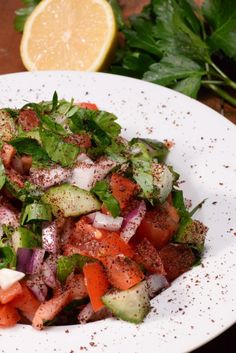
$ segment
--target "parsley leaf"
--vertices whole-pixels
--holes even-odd
[[[197,18],[191,8],[186,1],[182,0],[177,1],[173,0],[169,1],[161,0],[155,0],[153,5],[156,16],[155,36],[160,40],[158,44],[164,54],[181,55],[185,56],[191,59],[196,60],[201,62],[210,61],[208,46],[202,39],[197,32],[199,31],[199,26],[196,27]]]
[[[0,269],[9,267],[11,268],[15,268],[16,266],[16,255],[10,246],[6,245],[5,247],[4,245],[0,243]]]
[[[77,268],[82,269],[85,264],[89,262],[93,262],[94,260],[86,256],[84,256],[79,254],[75,254],[71,256],[61,256],[58,258],[57,265],[57,278],[58,278],[60,282],[64,283],[69,275],[73,272],[75,268]]]
[[[164,162],[169,152],[169,150],[164,143],[153,139],[143,138],[133,138],[130,143],[132,144],[140,142],[140,143],[144,145],[147,150],[149,154],[153,159],[156,158],[157,158],[158,162]]]
[[[52,217],[50,206],[42,203],[36,202],[29,204],[24,208],[24,211],[22,215],[21,216],[21,224],[23,225],[30,222],[41,221],[51,221]]]
[[[136,17],[132,17],[131,20],[134,30],[130,29],[126,29],[125,28],[124,33],[128,42],[129,46],[133,48],[138,48],[144,50],[148,53],[158,55],[156,56],[161,57],[162,53],[158,46],[157,45],[157,40],[154,36],[154,28],[149,19],[147,19]]]
[[[182,56],[176,56],[170,55],[164,57],[161,61],[150,66],[150,71],[147,71],[144,76],[144,79],[148,81],[157,83],[163,85],[169,85],[175,82],[176,80],[186,78],[193,75],[198,75],[201,77],[206,71],[198,64],[194,61],[186,57]]]
[[[25,22],[27,18],[32,12],[37,5],[41,0],[22,0],[26,7],[18,9],[15,12],[16,16],[14,20],[14,25],[15,29],[19,32],[21,32],[23,31]]]
[[[155,190],[153,181],[153,177],[151,169],[152,163],[152,159],[148,152],[148,151],[145,145],[141,142],[137,142],[137,143],[132,144],[131,154],[132,152],[132,154],[130,159],[132,164],[133,172],[133,177],[135,180],[140,186],[143,192],[144,196],[152,202],[153,199],[155,199]]]
[[[71,130],[75,133],[80,133],[78,132],[86,131],[90,133],[93,140],[97,146],[107,146],[111,144],[112,140],[117,137],[120,133],[121,129],[120,125],[116,122],[117,118],[114,114],[108,112],[102,111],[95,111],[81,108],[74,113],[70,118],[72,122],[70,125]]]
[[[40,131],[40,137],[42,141],[42,144],[52,161],[60,164],[64,167],[71,167],[75,161],[77,156],[79,152],[79,147],[76,146],[65,142],[59,137],[55,134],[50,131],[42,129]]]
[[[98,196],[98,197],[104,204],[113,217],[115,217],[119,216],[120,212],[120,209],[118,201],[115,198],[111,193],[109,190],[109,186],[107,182],[104,180],[100,181],[99,180],[91,190],[91,192],[92,192]]]
[[[46,165],[50,164],[50,159],[46,151],[47,150],[42,147],[41,147],[38,141],[34,139],[25,137],[18,137],[8,142],[13,146],[14,146],[19,154],[24,154],[32,156],[33,161],[40,164]]]
[[[197,98],[197,95],[201,85],[201,76],[197,75],[193,75],[186,78],[177,82],[176,84],[172,86],[172,88],[179,92],[189,96],[193,98]]]
[[[215,52],[219,49],[223,50],[226,55],[236,60],[236,8],[234,0],[205,0],[203,6],[202,11],[207,20],[214,30],[208,39],[208,43]]]
[[[63,136],[67,136],[67,132],[65,130],[62,126],[62,125],[55,122],[53,118],[52,118],[48,115],[43,115],[41,118],[42,126],[55,133]]]

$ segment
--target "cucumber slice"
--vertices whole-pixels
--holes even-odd
[[[109,292],[102,297],[102,300],[105,306],[118,318],[136,324],[141,323],[150,310],[150,302],[148,294],[148,290],[146,281],[143,281],[126,291],[121,291]]]
[[[52,187],[46,191],[42,198],[43,202],[51,205],[52,212],[54,216],[58,217],[59,216],[69,217],[70,216],[77,216],[99,210],[101,206],[100,202],[89,192],[85,190],[79,188],[79,187],[68,184],[63,184],[63,185]]]
[[[12,235],[12,244],[15,251],[17,251],[18,248],[30,248],[28,249],[34,248],[39,246],[39,243],[37,238],[34,233],[29,230],[29,229],[22,227],[18,227]]]

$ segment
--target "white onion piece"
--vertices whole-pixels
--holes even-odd
[[[15,283],[22,279],[25,275],[24,273],[10,269],[4,268],[2,269],[0,269],[0,288],[4,289],[2,290],[6,290],[9,288]]]
[[[1,205],[0,208],[0,225],[5,225],[14,227],[18,227],[19,225],[19,219],[17,213],[9,209],[5,206]]]
[[[48,252],[55,254],[58,252],[59,248],[59,243],[57,226],[55,221],[51,222],[45,222],[42,228],[42,243],[43,249],[44,249]]]
[[[42,266],[42,278],[44,282],[47,286],[51,288],[55,288],[56,286],[56,279],[54,274],[52,270],[48,264],[47,262],[44,262]]]
[[[94,220],[96,215],[96,212],[93,212],[89,214],[86,214],[86,219],[87,217],[92,224]]]
[[[29,178],[31,182],[39,186],[44,189],[46,189],[50,187],[61,183],[67,180],[71,174],[71,170],[69,169],[63,168],[59,165],[58,165],[48,168],[30,168],[30,173],[29,171],[30,176]]]
[[[85,190],[89,191],[94,186],[96,182],[101,180],[116,166],[116,162],[111,160],[107,158],[102,158],[99,162],[95,163],[84,154],[81,154],[77,161],[78,161],[77,166],[72,169],[72,173],[70,177],[66,180],[71,184],[79,187]]]
[[[71,185],[74,185],[82,189],[89,191],[92,187],[94,182],[95,174],[96,167],[94,163],[92,164],[85,161],[83,162],[82,162],[72,170],[72,174],[68,181]]]
[[[142,200],[137,208],[129,213],[127,217],[124,220],[122,229],[120,235],[122,239],[126,242],[130,242],[129,241],[136,232],[136,231],[145,215],[146,211],[146,205],[144,201]]]
[[[109,231],[117,231],[120,229],[123,222],[123,217],[117,217],[115,218],[109,215],[106,215],[100,212],[96,212],[95,215],[94,222],[93,220],[93,225],[95,228],[108,230]]]
[[[169,287],[169,283],[166,278],[165,276],[157,274],[150,274],[146,279],[148,290],[149,297],[151,298],[155,297],[155,295],[163,289]]]
[[[76,160],[77,162],[78,163],[85,162],[89,164],[94,164],[94,162],[84,153],[82,153],[78,155]]]

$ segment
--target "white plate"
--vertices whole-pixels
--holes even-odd
[[[127,137],[140,136],[152,138],[174,140],[175,146],[168,159],[180,173],[186,197],[192,200],[194,205],[207,197],[205,205],[197,215],[209,228],[204,257],[202,264],[180,277],[165,291],[152,301],[153,310],[142,325],[135,325],[112,319],[80,326],[51,328],[41,332],[36,331],[29,326],[19,325],[15,328],[0,331],[0,347],[3,352],[50,352],[137,353],[183,353],[194,349],[215,337],[235,322],[236,274],[235,258],[236,253],[235,221],[236,209],[235,144],[236,130],[234,125],[212,110],[192,99],[165,88],[137,80],[98,73],[53,72],[9,74],[0,77],[0,106],[20,107],[27,101],[38,101],[51,98],[55,89],[60,97],[68,99],[74,97],[76,101],[86,101],[95,102],[101,108],[115,113],[124,129],[123,134]]]

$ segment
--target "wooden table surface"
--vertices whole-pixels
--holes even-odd
[[[13,27],[14,11],[18,8],[22,6],[22,2],[19,0],[0,0],[0,25],[1,23],[0,32],[0,74],[11,73],[25,71],[25,69],[21,61],[19,53],[19,45],[21,37],[21,34],[15,32]],[[235,342],[234,337],[236,334],[236,327],[235,325],[224,333],[199,349],[195,350],[194,353],[214,353],[218,352],[231,353],[235,353]],[[221,99],[214,96],[206,92],[202,92],[200,100],[222,114],[236,124],[236,109],[232,107]],[[125,6],[124,10],[128,13],[133,10],[130,7],[136,4],[136,9],[140,7],[136,3],[147,3],[147,0],[142,0],[138,2],[135,0],[119,0]],[[171,353],[170,351],[165,353]]]

